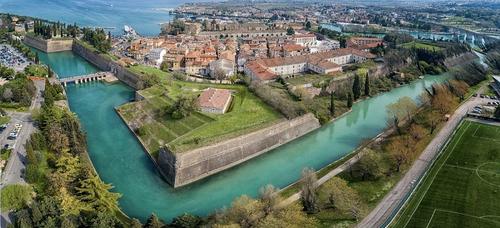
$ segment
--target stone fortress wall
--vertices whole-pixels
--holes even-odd
[[[72,47],[73,52],[85,59],[96,66],[100,69],[104,71],[108,71],[113,73],[117,78],[131,87],[137,90],[143,89],[144,87],[143,83],[140,76],[133,73],[124,67],[113,61],[106,58],[102,56],[98,53],[94,53],[93,51],[88,49],[81,45],[77,42],[75,42]]]
[[[320,122],[310,113],[303,116],[290,120],[283,121],[272,126],[244,135],[215,144],[180,153],[172,152],[165,148],[160,150],[158,161],[160,167],[168,182],[175,187],[179,187],[199,180],[232,167],[287,143],[304,135],[320,127]]]
[[[54,39],[46,40],[40,39],[30,36],[25,36],[24,41],[26,44],[33,47],[43,51],[47,53],[59,52],[64,51],[71,51],[72,49],[73,43],[73,39]]]

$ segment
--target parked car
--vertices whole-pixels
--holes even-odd
[[[17,139],[18,133],[14,131],[12,133],[11,131],[8,137],[8,139],[12,140]]]

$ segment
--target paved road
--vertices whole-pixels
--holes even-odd
[[[9,116],[11,116],[11,121],[8,126],[0,135],[0,141],[2,148],[6,143],[13,147],[12,151],[7,164],[4,170],[1,174],[0,190],[4,187],[11,184],[25,184],[24,176],[23,175],[26,164],[26,156],[25,143],[36,129],[30,112],[9,112]],[[41,107],[43,100],[42,96],[45,86],[45,82],[41,80],[36,80],[35,85],[37,90],[33,101],[30,107],[30,111]],[[18,123],[22,124],[23,126],[16,140],[11,140],[7,139],[8,135]],[[0,227],[5,227],[7,223],[10,223],[10,219],[8,215],[8,212],[2,211],[0,215]]]
[[[468,110],[472,109],[476,105],[485,103],[492,100],[472,97],[472,98],[463,104],[458,108],[436,136],[425,149],[420,156],[414,163],[410,169],[391,191],[384,197],[374,210],[359,223],[357,227],[383,227],[388,220],[391,219],[396,212],[407,199],[407,197],[414,188],[416,182],[426,171],[441,150],[442,147],[459,124],[462,119],[466,114]]]

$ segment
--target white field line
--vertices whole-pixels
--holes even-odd
[[[433,218],[435,214],[437,209],[434,209],[432,214],[426,226],[426,228],[428,228],[431,223]]]

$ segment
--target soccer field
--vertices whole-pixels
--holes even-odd
[[[464,121],[452,139],[426,176],[401,213],[391,225],[393,227],[500,227],[500,127],[482,124],[470,121]]]

